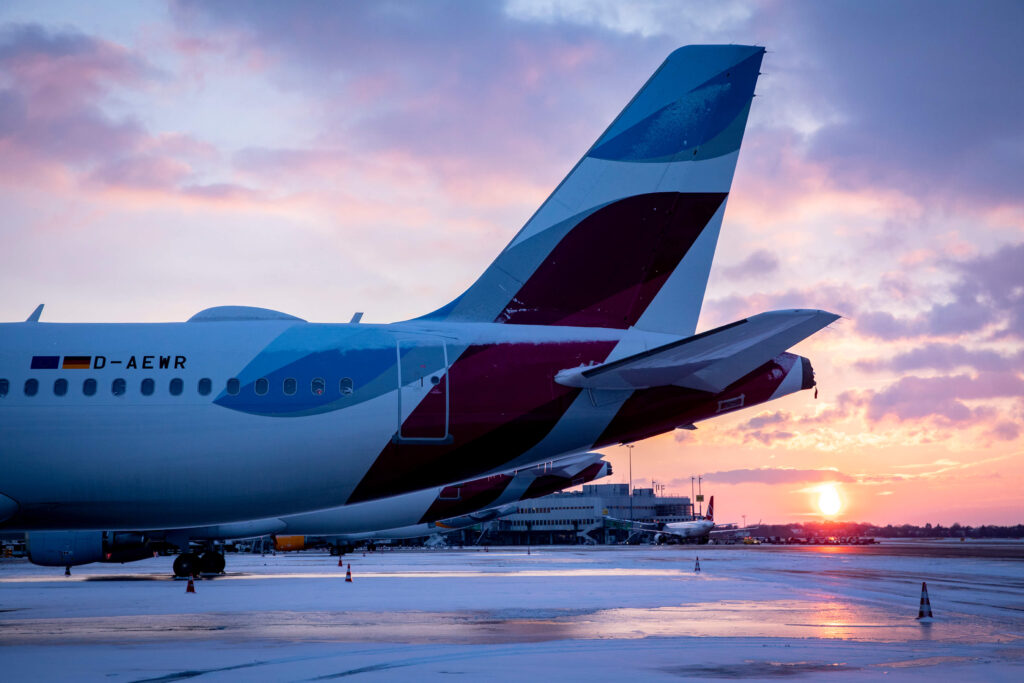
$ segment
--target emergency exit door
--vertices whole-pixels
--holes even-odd
[[[452,440],[449,431],[450,411],[447,349],[443,339],[430,337],[402,339],[397,342],[399,391],[397,440],[401,443],[448,443]]]

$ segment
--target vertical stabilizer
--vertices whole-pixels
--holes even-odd
[[[632,327],[689,335],[695,330],[763,54],[761,46],[686,46],[673,52],[486,271],[461,297],[425,318],[441,320],[625,328]]]

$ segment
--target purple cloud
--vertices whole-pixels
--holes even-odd
[[[744,431],[760,429],[766,426],[788,422],[791,418],[791,414],[781,411],[777,411],[773,413],[767,413],[759,415],[738,426],[738,429]]]
[[[115,45],[72,31],[51,32],[39,26],[17,24],[0,27],[0,71],[5,75],[0,93],[0,137],[7,145],[7,171],[23,173],[25,162],[40,159],[72,164],[81,164],[109,158],[112,154],[133,149],[143,141],[144,133],[140,125],[131,119],[116,119],[105,114],[97,104],[113,85],[136,85],[158,77],[159,73],[138,57]]]
[[[797,433],[786,431],[775,431],[756,430],[748,432],[744,436],[744,442],[756,441],[766,446],[769,446],[776,442],[789,440],[797,436]]]
[[[776,272],[780,265],[777,256],[773,253],[764,249],[759,249],[750,254],[746,259],[734,266],[723,268],[722,272],[727,278],[738,279],[766,276]]]
[[[1021,428],[1019,424],[1014,422],[1004,421],[997,424],[990,430],[989,435],[996,440],[1003,441],[1015,441],[1021,434]]]
[[[990,418],[994,416],[994,410],[986,406],[971,408],[963,401],[1003,398],[1024,398],[1024,379],[1014,374],[991,372],[972,377],[967,375],[944,376],[923,378],[919,377],[905,377],[881,391],[870,393],[866,405],[866,414],[869,420],[878,421],[886,417],[893,417],[900,421],[933,418],[949,423],[961,423],[972,420]]]
[[[809,157],[827,164],[837,182],[846,186],[895,187],[940,201],[963,200],[982,203],[999,202],[1020,204],[1020,178],[1024,177],[1024,156],[1015,151],[1024,135],[1024,92],[1018,86],[1017,66],[1024,60],[1024,44],[1019,39],[1019,28],[1024,22],[1024,5],[1008,0],[971,4],[952,1],[913,1],[894,4],[876,0],[854,3],[821,3],[789,10],[800,15],[788,17],[801,28],[796,39],[813,58],[804,67],[822,106],[842,113],[841,119],[821,129],[810,139]]]
[[[181,0],[173,5],[179,30],[193,38],[230,35],[232,46],[272,64],[272,75],[284,88],[305,90],[322,102],[322,124],[314,146],[342,149],[355,154],[402,152],[471,176],[482,166],[510,168],[528,176],[539,168],[567,167],[591,144],[651,71],[676,44],[665,36],[642,38],[584,26],[523,21],[508,16],[498,3],[352,3],[340,10],[335,2],[311,2],[292,7],[268,3],[252,4],[242,13],[232,6]],[[609,91],[621,93],[621,99],[604,97]]]
[[[853,477],[833,469],[760,468],[755,469],[739,469],[709,473],[704,475],[704,479],[727,484],[761,483],[766,484],[784,484],[831,481],[844,482],[853,482],[857,480]],[[681,485],[681,479],[680,483],[672,482],[673,485]]]
[[[957,278],[949,290],[955,301],[935,305],[920,315],[909,318],[898,318],[885,311],[864,312],[856,316],[857,330],[868,336],[890,340],[930,335],[955,337],[992,328],[994,337],[1024,339],[1024,261],[1024,242],[1002,246],[992,253],[961,261],[946,262],[945,266],[956,274]]]
[[[979,350],[969,349],[961,344],[931,343],[914,349],[894,355],[867,360],[857,361],[854,365],[857,369],[867,372],[874,372],[885,370],[900,372],[924,369],[931,369],[947,371],[965,367],[987,372],[1018,372],[1024,369],[1024,349],[1015,354],[1005,355],[992,350],[983,349]]]

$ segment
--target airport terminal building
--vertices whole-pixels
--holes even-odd
[[[625,524],[617,524],[605,517],[644,522],[662,521],[667,522],[688,521],[693,518],[693,507],[689,497],[657,496],[653,488],[635,488],[631,497],[627,484],[589,484],[583,486],[581,492],[557,493],[519,503],[517,512],[490,523],[490,528],[484,529],[482,542],[496,545],[613,543],[620,542],[630,536]],[[467,537],[466,542],[473,542],[481,532],[477,531],[471,540]]]

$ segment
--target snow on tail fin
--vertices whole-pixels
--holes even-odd
[[[424,318],[436,320],[626,328],[632,327],[690,335],[695,329],[764,49],[758,46],[686,46],[673,52],[480,278],[456,300]]]

